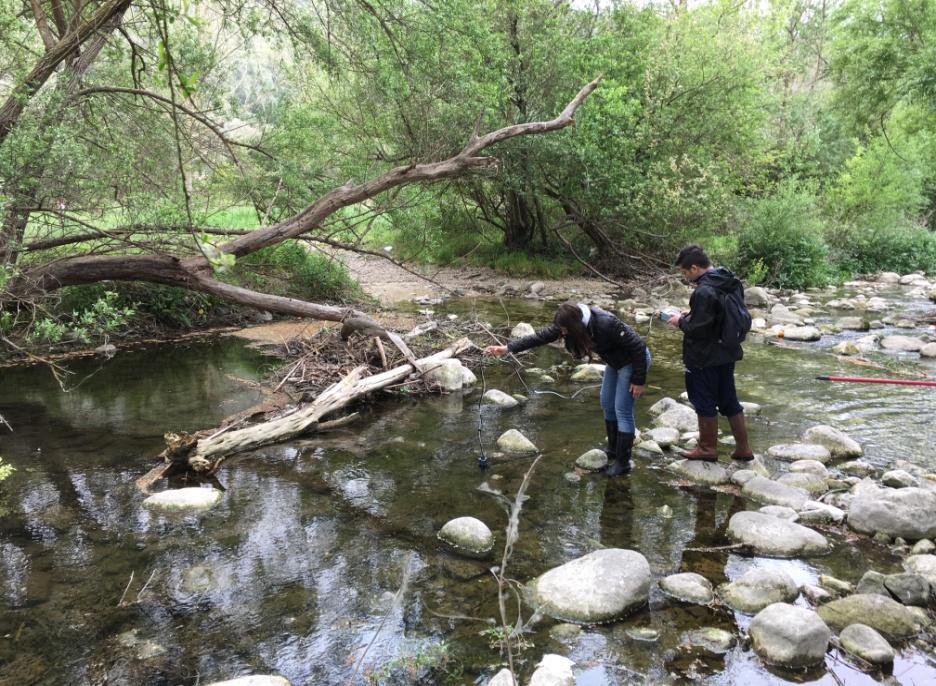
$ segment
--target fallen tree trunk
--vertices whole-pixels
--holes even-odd
[[[402,381],[415,371],[429,371],[435,364],[458,355],[474,346],[468,338],[461,338],[447,348],[416,361],[416,366],[410,363],[401,365],[376,375],[363,377],[366,367],[357,367],[343,378],[325,390],[313,401],[284,416],[262,423],[242,428],[229,430],[223,428],[183,446],[173,446],[174,438],[167,437],[168,448],[162,455],[173,462],[186,462],[189,469],[204,474],[215,473],[226,458],[245,451],[288,440],[300,435],[336,427],[348,422],[354,415],[330,421],[323,421],[330,415],[363,396]]]

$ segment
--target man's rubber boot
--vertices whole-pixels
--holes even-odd
[[[613,477],[624,475],[631,471],[631,459],[632,449],[636,434],[617,432],[614,461],[606,469],[606,476]]]
[[[611,421],[605,420],[606,433],[607,437],[607,448],[606,453],[609,461],[614,460],[616,452],[616,443],[618,432],[618,425],[616,420]]]
[[[717,452],[717,444],[718,420],[717,416],[713,417],[706,417],[698,416],[699,437],[697,447],[691,450],[684,450],[677,453],[685,459],[712,462],[717,462],[718,457]]]
[[[751,461],[755,458],[749,442],[744,414],[743,411],[735,415],[728,418],[732,433],[735,439],[735,448],[730,459],[742,461]]]

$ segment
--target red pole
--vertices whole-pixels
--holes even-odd
[[[936,387],[936,381],[925,381],[894,379],[882,378],[835,376],[817,376],[816,380],[839,382],[873,383],[903,385]]]

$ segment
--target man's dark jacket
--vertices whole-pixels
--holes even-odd
[[[734,274],[725,268],[720,267],[706,272],[696,281],[696,288],[690,298],[690,313],[680,319],[679,328],[684,332],[683,347],[683,363],[688,368],[712,367],[734,362],[742,358],[743,352],[740,346],[729,346],[721,343],[721,333],[724,315],[723,300],[726,294],[739,289],[742,302],[744,296],[742,283]]]
[[[631,384],[645,385],[647,366],[646,357],[646,346],[642,338],[631,328],[611,313],[596,307],[590,307],[591,315],[586,331],[595,345],[594,352],[607,364],[616,369],[632,364]],[[561,333],[559,325],[552,324],[529,335],[508,343],[508,352],[515,353],[556,341],[560,338]],[[565,348],[569,348],[567,340]]]

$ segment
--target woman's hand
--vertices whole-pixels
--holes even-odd
[[[644,385],[630,384],[630,393],[633,399],[638,399],[642,394],[644,389]]]
[[[492,345],[486,347],[483,352],[486,354],[493,355],[499,357],[505,355],[508,351],[507,346],[496,345]]]

